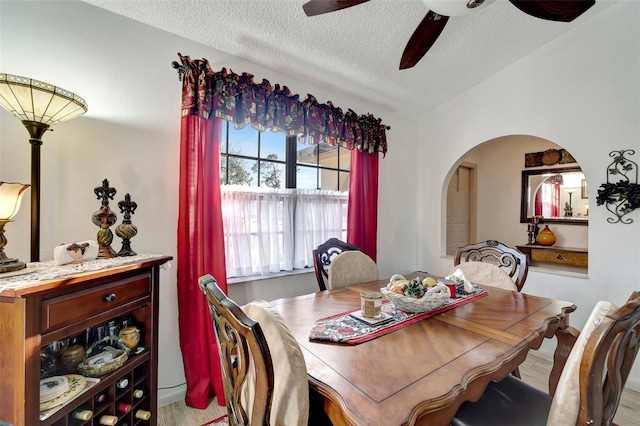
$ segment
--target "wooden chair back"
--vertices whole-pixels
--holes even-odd
[[[274,380],[273,364],[269,348],[260,324],[249,318],[237,304],[226,297],[211,274],[199,278],[199,286],[205,295],[209,305],[218,345],[223,376],[224,394],[227,405],[229,425],[269,425],[270,413],[273,400]],[[251,408],[244,406],[245,402],[242,397],[242,387],[252,385],[255,390]],[[248,376],[254,378],[254,383],[248,384]]]
[[[572,335],[578,334],[565,365],[553,397],[544,391],[525,382],[510,376],[498,382],[490,382],[482,397],[476,402],[466,402],[461,406],[451,424],[455,426],[507,425],[574,425],[579,426],[590,425],[611,426],[626,382],[640,346],[640,291],[634,291],[625,305],[618,309],[610,302],[600,301],[594,307],[581,332],[570,330]]]
[[[327,290],[328,274],[328,270],[329,266],[335,257],[344,251],[354,250],[359,252],[360,248],[356,246],[342,241],[337,238],[331,238],[317,247],[313,252],[315,274],[319,285],[320,291]]]
[[[515,284],[518,291],[521,291],[526,279],[528,273],[529,261],[527,255],[515,248],[510,247],[496,240],[488,240],[457,248],[454,259],[454,266],[458,266],[463,262],[489,262],[498,266],[511,277]]]
[[[585,347],[580,367],[580,409],[577,424],[584,425],[592,424],[597,425],[610,425],[613,421],[625,384],[640,347],[640,291],[634,291],[626,304],[613,313],[604,316],[591,335]]]

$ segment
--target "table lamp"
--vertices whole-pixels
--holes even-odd
[[[0,182],[0,273],[9,272],[25,268],[26,264],[16,259],[8,258],[4,252],[4,248],[7,244],[7,240],[4,234],[4,226],[18,213],[24,192],[30,186],[17,183]]]
[[[82,98],[66,90],[44,82],[20,76],[0,73],[0,105],[5,109],[20,119],[30,135],[31,153],[31,262],[39,261],[40,245],[40,149],[44,132],[49,130],[50,126],[83,115],[87,110],[87,104]]]

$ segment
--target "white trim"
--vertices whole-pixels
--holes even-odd
[[[184,384],[174,388],[158,390],[158,408],[168,405],[178,401],[184,400],[186,397],[186,384]]]

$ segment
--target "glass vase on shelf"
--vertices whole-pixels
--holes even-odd
[[[537,243],[544,246],[552,246],[556,241],[556,237],[554,233],[549,229],[548,225],[545,225],[544,229],[538,233],[537,237],[536,238]]]
[[[55,341],[41,349],[40,355],[41,363],[41,379],[44,378],[50,377],[59,373],[60,369],[60,357],[63,351],[69,347],[69,339],[64,339],[62,340]]]

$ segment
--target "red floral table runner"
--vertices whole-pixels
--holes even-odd
[[[456,298],[450,298],[441,306],[433,310],[421,313],[410,313],[395,309],[391,302],[387,302],[382,305],[382,312],[390,316],[392,320],[378,325],[371,325],[350,315],[353,311],[359,313],[360,309],[339,314],[317,320],[313,326],[309,335],[310,340],[356,345],[379,337],[422,320],[463,305],[488,295],[484,289],[477,288],[475,292],[465,295],[460,295]]]

